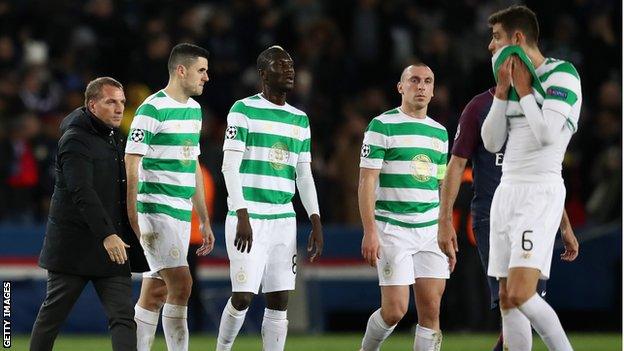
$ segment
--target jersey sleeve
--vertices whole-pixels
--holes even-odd
[[[223,147],[223,150],[230,150],[244,152],[246,145],[249,127],[248,118],[245,114],[245,106],[241,101],[237,101],[231,108],[227,117],[227,126],[225,131],[225,135]]]
[[[571,63],[567,62],[563,62],[553,69],[550,74],[543,83],[545,90],[545,94],[542,110],[550,110],[558,113],[568,120],[571,116],[571,111],[573,107],[581,98],[581,87],[579,74]],[[570,121],[576,127],[577,121]]]
[[[440,158],[437,165],[437,172],[436,176],[439,181],[443,180],[444,179],[447,167],[448,157],[448,137],[447,140],[443,142],[442,147]]]
[[[144,155],[146,154],[153,138],[159,131],[161,124],[158,111],[152,104],[143,104],[138,108],[132,121],[125,150],[126,153]]]
[[[300,153],[298,157],[298,163],[307,163],[311,162],[311,132],[309,124],[308,125],[304,130],[302,145]]]
[[[360,168],[381,169],[383,164],[387,147],[387,134],[385,125],[376,119],[373,119],[368,126],[364,136],[363,144],[361,149]]]
[[[479,137],[480,133],[479,120],[480,105],[479,100],[475,97],[468,103],[462,112],[459,121],[452,150],[453,155],[467,159],[471,158],[474,151],[479,143]]]

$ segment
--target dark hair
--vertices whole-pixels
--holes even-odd
[[[188,68],[196,58],[200,57],[204,57],[208,60],[209,56],[209,52],[205,49],[196,45],[188,43],[182,43],[173,47],[170,54],[168,62],[168,70],[170,74],[174,74],[176,67],[180,64]]]
[[[273,58],[274,55],[281,52],[286,52],[281,46],[275,45],[266,49],[260,53],[257,59],[257,69],[260,70],[265,70],[269,67],[268,66]]]
[[[539,35],[539,26],[537,18],[534,12],[526,6],[520,5],[514,5],[493,14],[487,19],[490,26],[493,26],[499,22],[504,29],[510,36],[514,30],[520,30],[526,37],[527,43],[533,45],[537,44]]]
[[[109,77],[99,77],[89,82],[85,90],[84,96],[85,96],[84,104],[86,108],[89,101],[94,100],[100,99],[102,94],[102,87],[106,85],[116,87],[123,90],[123,85],[118,81],[113,78]]]

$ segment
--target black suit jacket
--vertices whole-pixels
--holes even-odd
[[[52,197],[45,238],[39,261],[41,267],[51,271],[69,274],[95,276],[110,276],[129,275],[131,271],[141,272],[149,269],[139,242],[129,223],[126,207],[126,180],[124,160],[124,143],[117,131],[107,126],[83,107],[74,111],[64,119],[61,125],[62,136],[59,141],[55,169],[55,185]],[[129,260],[123,265],[119,265],[111,261],[103,245],[103,239],[112,234],[117,234],[126,243],[132,247],[128,250]]]

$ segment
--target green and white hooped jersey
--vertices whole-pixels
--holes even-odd
[[[242,188],[250,218],[263,219],[275,219],[295,216],[291,200],[295,192],[296,164],[302,162],[311,162],[309,120],[304,112],[286,103],[282,106],[274,104],[264,98],[259,94],[234,102],[227,117],[228,125],[226,129],[223,150],[243,151],[243,158],[240,169]],[[234,215],[229,197],[228,199],[229,215]]]
[[[379,182],[376,192],[375,219],[408,228],[428,227],[437,224],[439,208],[439,183],[444,177],[446,169],[448,146],[448,135],[445,127],[429,117],[418,119],[404,114],[399,108],[395,108],[373,119],[365,132],[361,155],[360,168],[380,169]]]
[[[190,98],[185,104],[175,101],[162,90],[147,98],[138,108],[132,122],[126,146],[125,152],[129,154],[138,154],[144,156],[139,169],[139,177],[137,203],[137,209],[139,213],[151,213],[164,214],[182,221],[191,221],[192,204],[190,199],[195,192],[195,175],[197,158],[200,153],[199,145],[202,117],[201,107],[196,101]]]

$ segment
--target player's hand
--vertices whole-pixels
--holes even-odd
[[[378,235],[376,231],[370,232],[365,231],[363,236],[361,252],[363,257],[368,264],[373,267],[376,267],[378,258],[380,260],[379,243]]]
[[[560,256],[563,261],[570,262],[574,261],[578,257],[579,251],[579,244],[575,235],[570,225],[566,228],[561,228],[562,235],[562,239],[564,246],[564,252]]]
[[[104,239],[103,244],[111,260],[116,263],[120,265],[126,263],[127,257],[126,248],[131,247],[125,243],[117,234],[111,234]]]
[[[248,214],[247,209],[238,209],[237,212],[237,223],[236,234],[234,244],[238,250],[244,254],[245,250],[249,253],[251,249],[252,245],[252,229],[250,223]]]
[[[499,68],[497,74],[498,79],[497,80],[497,84],[495,94],[498,99],[504,100],[508,100],[508,94],[511,83],[512,62],[511,57],[508,57]]]
[[[215,241],[214,235],[209,222],[201,223],[199,228],[202,235],[203,241],[201,247],[196,250],[196,254],[199,256],[205,256],[213,250]]]
[[[533,79],[525,63],[516,55],[512,55],[511,57],[513,61],[511,74],[514,87],[521,98],[532,93],[532,89],[531,84]]]
[[[312,229],[309,236],[307,246],[307,250],[309,257],[310,262],[313,262],[321,256],[322,254],[324,242],[323,231],[319,215],[314,214],[310,217],[312,224]]]
[[[440,220],[438,227],[438,234],[437,236],[438,244],[442,252],[448,257],[449,261],[449,268],[451,272],[453,272],[457,261],[456,256],[456,252],[458,252],[457,234],[450,220]]]

